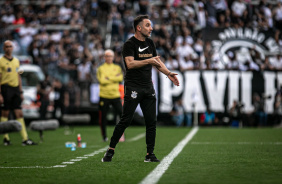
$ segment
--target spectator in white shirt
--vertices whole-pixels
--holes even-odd
[[[282,56],[280,54],[276,54],[278,55],[274,58],[274,60],[273,64],[276,70],[282,71]]]
[[[231,7],[232,15],[231,13],[233,21],[236,24],[240,24],[242,21],[243,16],[245,11],[247,11],[247,7],[245,3],[244,4],[243,0],[237,0],[233,2]]]
[[[168,57],[168,58],[165,62],[166,67],[170,70],[178,70],[179,68],[179,63],[176,58],[175,60],[172,55],[171,57],[170,53]]]
[[[79,86],[81,90],[81,98],[83,102],[88,102],[90,98],[89,93],[89,89],[90,85],[91,77],[90,73],[91,63],[89,59],[90,58],[83,58],[83,59],[82,63],[79,64],[77,69],[78,73],[78,78]]]
[[[227,68],[230,70],[238,70],[239,68],[239,63],[237,59],[236,61],[236,57],[232,51],[228,51],[230,52],[227,52],[228,59]]]
[[[13,13],[12,15],[12,10],[6,12],[8,13],[4,15],[3,16],[1,19],[3,23],[4,22],[7,24],[11,24],[15,21],[15,17]]]
[[[179,58],[179,60],[183,60],[184,58],[184,57],[194,54],[194,50],[193,49],[190,45],[186,43],[186,40],[184,40],[183,43],[176,48],[176,53],[178,54]]]
[[[190,70],[193,70],[194,68],[194,64],[192,60],[191,59],[191,55],[189,55],[181,59],[180,60],[179,64],[180,66],[180,71],[182,72]]]
[[[25,26],[20,28],[19,33],[20,38],[20,42],[22,49],[22,53],[23,55],[27,55],[27,50],[29,46],[33,39],[33,36],[37,33],[37,29],[36,29],[32,27],[31,27],[29,23],[26,23]]]
[[[59,13],[59,22],[65,24],[70,22],[68,21],[70,21],[73,10],[71,9],[71,5],[69,1],[65,2],[65,5],[60,8]]]
[[[204,6],[203,2],[199,2],[198,5],[198,10],[196,14],[197,14],[196,16],[198,21],[198,25],[201,29],[206,27],[206,18],[207,14],[204,8]]]

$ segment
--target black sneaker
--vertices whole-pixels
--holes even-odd
[[[11,143],[9,139],[8,141],[5,137],[3,141],[4,145],[4,146],[8,146],[12,144]]]
[[[33,141],[29,139],[27,140],[22,142],[22,146],[33,145],[37,145],[37,143],[33,142]]]
[[[157,159],[154,153],[151,154],[147,155],[146,156],[144,162],[159,162],[161,161]]]
[[[101,161],[104,162],[111,162],[114,154],[114,150],[110,149],[108,149],[105,154]]]

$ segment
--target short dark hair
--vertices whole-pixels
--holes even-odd
[[[134,28],[135,32],[137,29],[136,29],[138,24],[141,22],[145,19],[149,19],[149,16],[147,15],[141,15],[137,16],[134,20]]]

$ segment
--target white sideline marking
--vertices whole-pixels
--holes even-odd
[[[53,166],[49,167],[39,166],[24,166],[22,167],[0,167],[1,168],[6,168],[4,169],[8,168],[11,169],[9,168],[16,169],[14,168],[25,169],[33,168],[31,169],[36,168],[52,168],[55,166],[51,167]]]
[[[199,145],[232,145],[230,144],[234,145],[238,144],[239,145],[253,145],[251,144],[258,145],[282,145],[282,142],[190,142],[190,144]]]
[[[81,161],[83,159],[72,159],[69,161],[74,162]]]
[[[62,164],[72,164],[76,162],[74,162],[62,162]]]
[[[19,169],[34,168],[61,168],[65,167],[70,164],[73,164],[74,162],[78,162],[82,160],[83,159],[87,159],[89,157],[94,156],[100,153],[105,152],[108,148],[110,146],[107,146],[105,147],[95,151],[92,153],[85,155],[81,157],[76,157],[76,159],[71,159],[71,160],[67,162],[63,162],[61,163],[62,165],[58,165],[48,167],[42,166],[31,166],[15,167],[4,167],[0,166],[0,169],[11,169],[11,168],[15,169]],[[129,142],[136,141],[144,137],[146,135],[144,133],[137,135],[138,136],[132,138],[128,140]],[[68,165],[64,165],[62,164],[66,164]]]
[[[140,184],[156,184],[168,168],[173,161],[187,144],[194,136],[197,132],[199,128],[198,127],[194,127],[186,136],[183,140],[181,140],[178,144],[160,163],[155,169],[140,182]]]
[[[54,165],[56,166],[51,166],[51,168],[66,167],[68,165]]]
[[[137,135],[137,136],[130,139],[125,142],[131,142],[136,141],[144,137],[145,137],[146,133],[144,133]]]

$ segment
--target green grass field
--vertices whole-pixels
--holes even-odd
[[[102,183],[115,184],[138,184],[160,163],[143,163],[146,152],[145,137],[144,138],[145,127],[129,127],[125,132],[126,142],[118,143],[115,155],[111,163],[102,163],[101,159],[108,143],[102,142],[100,132],[100,128],[96,126],[74,127],[75,134],[65,135],[65,130],[63,127],[53,131],[48,131],[44,132],[44,142],[36,146],[21,146],[21,139],[19,133],[12,133],[10,136],[13,145],[7,147],[0,145],[0,184],[28,183],[61,184],[85,183],[98,184]],[[246,128],[242,129],[222,128],[201,128],[173,161],[169,167],[160,179],[158,183],[170,183],[181,184],[196,183],[200,184],[209,183],[223,184],[230,183],[263,183],[282,183],[282,129],[267,128],[261,129],[250,129]],[[191,128],[158,127],[157,130],[155,153],[158,158],[162,159],[170,153],[173,149],[191,130]],[[65,147],[65,142],[70,141],[75,142],[77,133],[81,134],[82,142],[87,142],[87,148],[78,148],[74,151]],[[29,137],[39,143],[39,132],[29,131]],[[108,127],[108,135],[111,136],[114,127]]]

